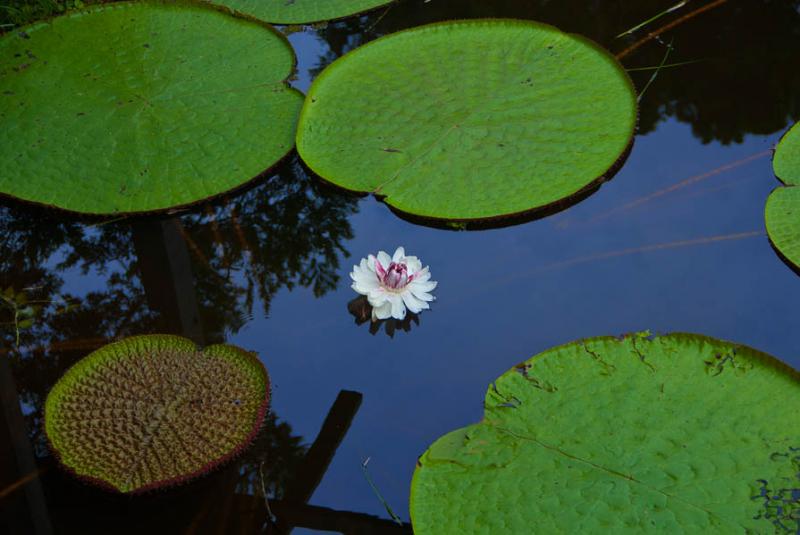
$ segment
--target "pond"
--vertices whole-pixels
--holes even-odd
[[[265,177],[207,203],[161,215],[83,218],[6,198],[0,206],[0,289],[13,288],[1,313],[0,388],[4,410],[0,427],[0,525],[8,533],[313,533],[410,533],[409,490],[418,459],[439,436],[482,420],[487,386],[515,365],[554,346],[589,337],[646,331],[697,333],[754,347],[798,369],[800,278],[772,247],[764,226],[764,201],[779,184],[771,163],[774,146],[800,115],[800,1],[724,2],[642,45],[621,60],[641,94],[637,132],[630,154],[614,177],[586,197],[557,212],[467,231],[405,218],[372,196],[357,196],[322,182],[293,152]],[[43,402],[56,381],[78,360],[114,339],[150,333],[177,333],[203,345],[225,342],[256,352],[268,371],[272,386],[269,416],[253,447],[236,461],[195,482],[137,497],[118,496],[74,480],[56,465],[43,432]],[[305,94],[319,73],[340,56],[379,37],[432,22],[469,18],[534,19],[589,38],[615,54],[700,4],[695,2],[631,35],[617,35],[673,5],[673,1],[407,0],[328,24],[282,27],[298,58],[291,84]],[[430,311],[374,325],[351,287],[350,273],[363,257],[399,247],[420,258],[438,284]],[[15,326],[13,306],[38,305]],[[669,44],[673,47],[666,66],[650,81]]]

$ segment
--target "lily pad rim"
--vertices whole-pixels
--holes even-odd
[[[783,133],[773,149],[772,162],[773,173],[781,185],[774,188],[769,194],[765,203],[763,212],[767,237],[773,250],[782,262],[797,275],[800,276],[800,266],[791,260],[782,252],[773,239],[772,235],[769,232],[769,228],[766,224],[767,220],[767,208],[771,200],[774,200],[775,195],[784,190],[796,187],[800,187],[800,184],[790,182],[780,176],[775,168],[775,158],[778,154],[781,143],[796,129],[798,129],[796,135],[800,136],[800,120],[790,127]]]
[[[437,228],[453,223],[475,224],[477,229],[498,228],[516,224],[514,220],[534,220],[568,208],[581,201],[584,194],[590,195],[615,176],[624,165],[631,153],[635,142],[639,118],[639,108],[636,88],[624,67],[611,52],[584,35],[564,31],[554,25],[529,19],[501,18],[450,19],[412,27],[382,36],[345,53],[328,66],[315,78],[310,86],[299,115],[295,144],[300,159],[313,175],[342,191],[361,196],[370,195],[388,206],[394,213],[411,222]],[[319,174],[303,156],[300,151],[303,131],[300,127],[303,123],[318,84],[328,76],[339,62],[363,49],[381,41],[403,34],[440,26],[467,25],[476,25],[485,23],[512,24],[544,29],[554,31],[581,42],[597,52],[617,68],[630,92],[634,113],[627,146],[607,169],[597,177],[569,194],[548,204],[518,211],[483,217],[454,219],[430,215],[407,212],[391,204],[387,196],[374,190],[370,191],[354,189],[334,182]]]
[[[10,34],[17,34],[41,25],[49,25],[51,21],[63,17],[75,15],[85,15],[92,12],[119,9],[132,6],[150,4],[180,7],[192,7],[214,11],[248,22],[255,23],[279,37],[293,50],[287,36],[276,29],[273,23],[256,18],[223,5],[217,4],[212,0],[107,0],[102,3],[92,4],[85,4],[80,7],[71,7],[62,12],[57,12],[43,18],[31,21],[22,26],[12,28],[0,34],[0,38]],[[296,55],[292,54],[294,58],[293,69],[297,64]]]
[[[604,184],[612,180],[622,167],[632,152],[634,143],[632,138],[630,142],[617,160],[608,171],[582,188],[571,194],[546,205],[505,214],[481,218],[448,219],[414,214],[405,212],[386,201],[378,194],[365,193],[364,195],[372,195],[380,202],[387,206],[396,216],[411,223],[432,228],[455,231],[476,231],[506,228],[520,225],[543,219],[565,211],[579,204],[599,191]]]
[[[778,180],[786,187],[798,186],[800,184],[789,182],[779,176],[779,175],[775,169],[775,158],[778,153],[781,143],[796,129],[799,131],[795,134],[800,138],[800,120],[786,130],[781,136],[773,148],[772,163],[773,172]]]
[[[783,253],[774,241],[766,225],[767,217],[767,207],[774,196],[780,192],[794,188],[800,188],[800,186],[797,186],[788,184],[786,185],[779,185],[772,190],[768,196],[764,206],[764,219],[766,228],[765,232],[771,247],[775,253],[784,264],[797,275],[800,276],[800,265],[793,262]]]
[[[547,348],[533,356],[521,362],[502,374],[498,378],[515,372],[516,368],[526,363],[534,362],[551,352],[565,349],[573,345],[581,345],[588,342],[601,341],[613,341],[620,342],[629,338],[640,338],[650,340],[673,337],[679,339],[687,340],[688,339],[705,342],[723,343],[729,345],[735,349],[742,349],[749,352],[761,362],[773,368],[787,373],[800,381],[800,370],[796,369],[787,363],[772,355],[744,344],[713,336],[682,331],[677,331],[661,333],[651,333],[647,331],[634,331],[618,336],[605,335],[582,338]]]
[[[252,177],[230,189],[193,201],[156,209],[112,212],[96,212],[72,210],[52,204],[19,197],[0,191],[0,204],[5,203],[31,207],[52,213],[60,217],[71,218],[70,220],[76,222],[111,222],[130,217],[155,218],[183,213],[229,197],[237,196],[245,191],[258,186],[261,181],[269,177],[280,167],[290,160],[296,148],[292,146],[283,156],[270,166]],[[301,94],[303,93],[289,86],[290,90]]]
[[[508,375],[516,373],[520,366],[534,362],[544,357],[550,353],[559,351],[575,345],[580,345],[595,341],[615,341],[619,342],[630,337],[641,337],[652,340],[665,337],[673,337],[679,339],[690,339],[705,342],[711,342],[728,344],[735,349],[743,349],[749,352],[751,357],[774,369],[785,373],[800,383],[800,371],[774,356],[744,344],[739,343],[706,335],[678,331],[665,333],[651,334],[642,331],[627,333],[621,336],[613,336],[607,335],[582,338],[547,348],[527,359],[513,366],[490,383],[487,389],[487,393],[491,390],[495,382]],[[491,425],[486,419],[486,407],[480,420],[449,431],[437,437],[418,458],[412,477],[409,494],[409,511],[413,527],[413,514],[416,495],[414,490],[418,487],[414,484],[423,466],[422,459],[436,442],[449,435],[463,431],[481,425]]]
[[[217,4],[217,0],[196,0],[197,2],[206,3],[218,8],[228,11],[246,19],[251,19],[259,22],[277,26],[289,27],[292,26],[312,26],[316,24],[336,22],[355,17],[359,17],[383,8],[390,8],[394,4],[398,3],[401,0],[390,0],[382,4],[355,12],[350,14],[332,18],[317,20],[298,22],[283,22],[269,21],[265,19],[261,19],[247,13],[225,5]],[[137,0],[127,0],[131,2]]]
[[[45,437],[48,449],[62,469],[78,480],[85,482],[114,494],[134,496],[181,485],[203,477],[236,458],[249,448],[253,441],[261,430],[270,405],[271,395],[271,381],[265,366],[254,353],[229,344],[212,344],[201,348],[191,340],[182,336],[167,334],[147,334],[125,337],[105,344],[80,359],[68,368],[59,378],[47,394],[43,410],[41,428]],[[59,451],[52,442],[47,431],[47,409],[50,392],[69,374],[78,373],[82,367],[92,363],[89,359],[101,351],[114,345],[118,345],[139,339],[154,339],[154,338],[194,347],[194,351],[204,352],[210,348],[223,347],[229,350],[234,350],[238,353],[263,375],[265,386],[265,394],[255,418],[253,428],[237,447],[224,455],[202,466],[196,471],[176,477],[154,482],[131,491],[122,491],[108,481],[78,472],[76,468],[68,465],[64,462]]]
[[[53,16],[38,20],[0,34],[0,41],[31,30],[37,30],[42,26],[50,26],[52,20],[67,17],[146,4],[194,7],[217,12],[245,22],[255,24],[277,36],[291,54],[292,64],[288,73],[281,82],[287,92],[305,101],[306,96],[303,92],[289,84],[289,79],[296,73],[298,61],[297,56],[287,36],[277,30],[274,26],[259,19],[236,13],[226,7],[203,0],[122,0],[73,8]],[[32,206],[76,218],[96,218],[102,220],[113,219],[125,216],[156,216],[184,210],[203,205],[228,195],[234,195],[255,185],[285,163],[297,147],[293,145],[279,158],[269,166],[252,177],[230,189],[197,200],[155,209],[112,212],[99,212],[72,210],[53,204],[20,197],[0,191],[0,202],[10,202],[16,204]]]

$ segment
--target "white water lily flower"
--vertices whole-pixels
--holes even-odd
[[[383,320],[392,317],[399,320],[405,319],[407,309],[414,313],[430,308],[429,303],[435,299],[430,293],[439,283],[430,280],[431,276],[427,266],[423,268],[419,259],[414,256],[406,256],[403,247],[398,247],[392,257],[382,250],[376,256],[370,255],[355,266],[350,276],[353,281],[352,288],[361,295],[365,295],[372,307],[372,321]]]

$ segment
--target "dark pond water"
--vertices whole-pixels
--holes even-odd
[[[515,364],[550,347],[584,337],[644,330],[697,332],[750,345],[800,367],[796,334],[800,329],[800,279],[774,252],[764,232],[763,203],[777,183],[771,168],[771,150],[784,130],[800,116],[800,1],[733,0],[667,33],[675,47],[669,61],[694,63],[662,70],[642,98],[638,136],[622,171],[592,196],[556,215],[500,229],[460,232],[424,227],[404,221],[371,197],[357,198],[321,185],[293,157],[250,189],[172,217],[85,221],[7,201],[0,206],[0,288],[13,287],[33,300],[50,302],[21,333],[18,349],[8,309],[2,315],[0,462],[0,530],[9,533],[207,533],[255,533],[265,530],[267,513],[260,495],[259,463],[264,459],[265,482],[281,532],[327,530],[354,533],[410,532],[410,527],[395,525],[362,471],[362,462],[386,503],[407,523],[410,480],[418,457],[440,434],[479,420],[486,385]],[[45,447],[40,427],[42,403],[50,387],[70,365],[109,339],[155,331],[181,333],[203,343],[228,342],[259,352],[273,379],[273,414],[253,449],[233,466],[179,489],[134,499],[117,498],[75,482],[56,468]],[[613,37],[670,5],[674,1],[408,0],[359,18],[290,34],[300,61],[295,85],[305,91],[316,74],[339,55],[381,35],[433,21],[471,17],[515,17],[541,20],[590,37],[615,53],[636,40]],[[358,325],[347,306],[355,297],[347,273],[363,256],[400,245],[421,258],[440,283],[434,308],[408,324],[370,332],[369,323]],[[661,62],[665,48],[655,40],[623,59],[627,68],[651,67]],[[632,71],[636,86],[643,87],[653,71]]]

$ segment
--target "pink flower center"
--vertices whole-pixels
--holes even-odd
[[[385,287],[389,289],[396,290],[404,288],[413,279],[413,275],[409,277],[406,264],[391,262],[388,269],[384,269],[380,262],[376,261],[376,270],[380,283]]]

